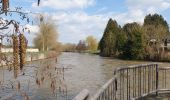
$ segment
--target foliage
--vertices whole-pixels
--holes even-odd
[[[87,46],[87,50],[92,51],[96,51],[98,46],[97,40],[92,36],[88,36],[86,39]]]
[[[125,32],[124,33],[123,29],[120,29],[120,31],[118,35],[117,33],[116,44],[115,48],[117,49],[117,54],[118,52],[117,56],[122,55],[124,50],[124,46],[126,45],[127,40],[127,36]]]
[[[144,22],[144,26],[149,25],[154,25],[155,26],[162,25],[167,29],[165,30],[169,31],[169,27],[167,22],[166,21],[162,16],[163,15],[153,14],[154,15],[149,14],[145,16]]]
[[[37,34],[37,35],[34,39],[34,43],[35,47],[39,48],[40,51],[46,51],[56,48],[57,42],[58,32],[57,32],[55,24],[52,22],[54,22],[51,18],[47,17],[45,18],[42,19],[44,20],[41,20],[39,28],[40,28],[38,33]]]
[[[146,59],[155,59],[159,60],[161,56],[161,52],[160,49],[163,48],[161,49],[165,48],[163,46],[167,37],[169,33],[169,28],[168,24],[161,15],[155,14],[152,15],[150,14],[146,16],[144,20],[143,31],[144,29],[144,36],[146,47],[145,52],[146,50]],[[153,41],[154,39],[154,43]]]
[[[79,52],[84,52],[87,48],[85,41],[81,40],[80,40],[76,47],[76,50]]]
[[[109,20],[104,32],[103,36],[100,41],[99,43],[100,55],[103,56],[118,56],[127,59],[147,59],[151,60],[154,59],[158,60],[162,57],[161,55],[164,49],[164,44],[166,39],[170,32],[169,33],[169,28],[168,24],[161,15],[155,14],[152,15],[150,14],[146,16],[144,20],[144,24],[141,26],[137,23],[136,22],[130,23],[125,24],[122,29],[117,23],[117,22],[110,19]]]
[[[67,44],[62,45],[62,51],[69,52],[75,52],[76,50],[76,44],[67,43]]]
[[[145,31],[145,37],[147,42],[148,42],[152,39],[156,39],[156,41],[162,43],[160,42],[164,41],[169,32],[169,27],[166,21],[161,15],[156,14],[152,15],[150,14],[146,16],[144,20],[144,24],[143,27]]]
[[[103,56],[111,56],[115,54],[117,50],[118,49],[114,47],[116,47],[116,38],[118,33],[119,35],[120,31],[120,27],[114,19],[114,21],[111,19],[110,18],[106,27],[102,38],[99,43],[100,55]]]
[[[143,50],[144,46],[142,36],[143,32],[142,34],[142,29],[140,25],[134,22],[135,23],[129,23],[125,25],[124,25],[123,29],[127,35],[127,41],[125,45],[124,44],[123,53],[123,57],[126,59],[143,59]]]

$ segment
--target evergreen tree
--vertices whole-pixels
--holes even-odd
[[[117,34],[119,33],[120,29],[120,27],[114,19],[114,21],[111,19],[110,18],[106,27],[102,38],[99,43],[100,55],[103,56],[111,56],[115,54],[117,49],[116,48],[116,42]]]
[[[151,39],[155,39],[158,41],[156,42],[160,42],[164,41],[169,32],[169,26],[165,19],[160,15],[156,14],[151,15],[150,13],[149,15],[148,15],[145,17],[143,26],[145,33],[146,42],[150,42]]]
[[[123,50],[123,54],[122,56],[126,59],[142,59],[143,57],[143,42],[142,33],[142,29],[140,25],[135,22],[133,23],[129,23],[125,25],[124,25],[123,29],[124,31],[127,35],[127,41],[125,45],[124,46]]]
[[[116,42],[116,46],[115,47],[117,50],[118,56],[121,56],[124,50],[124,46],[126,45],[127,39],[126,33],[124,32],[122,28],[120,28],[120,31],[117,35]]]
[[[163,17],[162,15],[154,14],[153,15],[149,14],[150,15],[145,16],[144,22],[144,26],[148,25],[152,25],[157,26],[162,25],[167,29],[165,30],[169,31],[169,27],[167,22]]]

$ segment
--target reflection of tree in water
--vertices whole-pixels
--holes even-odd
[[[5,98],[3,99],[16,98],[24,98],[27,100],[31,99],[29,98],[36,96],[34,95],[37,89],[45,88],[46,89],[50,89],[53,95],[53,96],[57,96],[57,93],[61,93],[59,94],[62,95],[67,96],[67,87],[65,83],[64,74],[64,68],[60,68],[56,66],[56,58],[49,58],[47,59],[30,62],[26,64],[21,72],[19,73],[17,79],[13,78],[13,73],[5,69],[3,71],[5,73],[2,73],[0,82],[0,97]],[[6,76],[8,76],[7,80],[6,77]],[[2,72],[2,70],[0,71]]]

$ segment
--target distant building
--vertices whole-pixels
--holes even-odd
[[[13,52],[13,48],[1,48],[1,52],[4,53],[12,53]],[[31,53],[38,53],[39,51],[39,49],[35,48],[27,48],[26,52]]]
[[[165,40],[164,47],[165,45],[165,50],[170,50],[170,36],[169,34]]]

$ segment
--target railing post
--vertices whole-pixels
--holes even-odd
[[[159,83],[158,76],[158,64],[156,64],[156,97],[158,94],[158,83],[159,85],[158,81]]]
[[[116,95],[118,88],[117,82],[117,78],[115,78],[115,100],[117,99]]]

